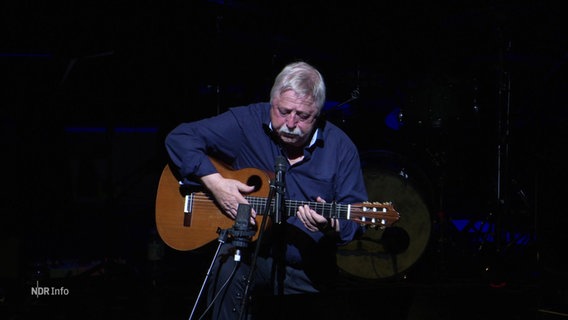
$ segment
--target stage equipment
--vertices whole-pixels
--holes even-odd
[[[400,213],[400,220],[391,227],[382,229],[367,229],[362,237],[339,249],[337,256],[338,265],[343,274],[350,278],[365,280],[377,280],[401,276],[413,266],[421,256],[430,241],[431,227],[431,218],[430,211],[425,194],[428,183],[424,174],[401,155],[386,150],[376,150],[362,154],[364,176],[369,198],[379,201],[392,201]]]

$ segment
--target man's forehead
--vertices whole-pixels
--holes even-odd
[[[276,100],[276,106],[280,108],[291,109],[296,109],[306,111],[311,111],[317,109],[312,98],[310,97],[303,97],[299,95],[292,91],[286,91],[280,95]]]

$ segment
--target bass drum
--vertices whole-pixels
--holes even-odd
[[[341,272],[350,278],[365,280],[382,280],[405,275],[406,271],[414,265],[424,252],[430,240],[432,220],[429,208],[430,194],[432,189],[425,174],[415,166],[413,166],[402,156],[389,151],[375,150],[361,154],[363,172],[370,202],[392,202],[395,209],[400,215],[400,220],[384,230],[367,229],[363,236],[347,245],[339,248],[337,255],[337,261]]]

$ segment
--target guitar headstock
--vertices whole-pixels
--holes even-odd
[[[364,225],[381,228],[381,229],[389,227],[400,219],[400,215],[394,208],[392,202],[364,202],[351,205],[350,215],[350,219]]]

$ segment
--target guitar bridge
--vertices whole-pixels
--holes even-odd
[[[190,209],[192,206],[192,198],[188,193],[184,198],[184,218],[183,225],[186,227],[190,227],[191,225],[192,216],[191,209]]]

